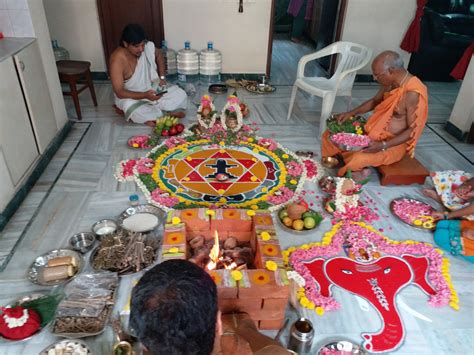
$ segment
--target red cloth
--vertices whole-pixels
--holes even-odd
[[[428,0],[417,0],[417,7],[416,11],[415,16],[406,33],[404,37],[400,46],[402,49],[408,52],[417,52],[419,48],[420,40],[420,27],[421,19],[424,13],[424,7]]]
[[[472,57],[474,52],[474,41],[465,51],[463,55],[456,65],[450,73],[450,75],[454,78],[458,80],[463,80],[464,77]]]
[[[21,318],[23,315],[24,308],[20,306],[9,308],[2,308],[2,315],[0,315],[0,334],[5,338],[12,340],[19,340],[24,339],[32,335],[38,331],[40,327],[41,321],[40,317],[38,313],[32,309],[27,309],[28,317],[26,323],[21,326],[10,328],[9,327],[5,319],[5,318]]]

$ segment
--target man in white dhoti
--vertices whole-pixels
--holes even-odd
[[[164,112],[177,117],[185,117],[185,112],[174,112],[187,107],[187,95],[182,89],[175,85],[167,86],[165,75],[165,60],[163,55],[151,41],[147,41],[145,33],[141,26],[134,24],[129,24],[124,28],[120,42],[121,46],[114,51],[110,58],[110,75],[115,96],[115,105],[124,112],[126,120],[147,125],[154,126],[156,119],[162,116]],[[157,94],[157,90],[161,91],[165,90],[165,93]]]

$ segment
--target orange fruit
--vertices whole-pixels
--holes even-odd
[[[300,219],[296,219],[298,220],[294,220],[292,224],[293,229],[298,230],[302,230],[304,227],[304,221]]]
[[[284,217],[282,221],[285,226],[290,227],[292,226],[293,222],[293,220],[289,217]]]

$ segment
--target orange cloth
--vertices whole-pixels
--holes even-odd
[[[345,164],[338,172],[339,177],[345,175],[348,170],[354,171],[358,171],[369,166],[374,166],[389,165],[401,160],[407,152],[413,157],[416,145],[426,123],[428,115],[428,95],[426,86],[416,77],[412,77],[402,86],[385,93],[383,101],[375,107],[373,113],[369,118],[364,128],[370,138],[375,141],[380,141],[393,138],[393,136],[387,129],[395,108],[406,92],[412,91],[419,94],[419,99],[417,107],[414,114],[416,119],[409,127],[413,129],[409,140],[404,143],[376,153],[352,152],[343,152],[329,140],[329,131],[324,132],[322,139],[322,157],[333,156],[337,154],[342,154]]]

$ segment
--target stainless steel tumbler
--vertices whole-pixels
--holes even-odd
[[[290,336],[289,340],[288,349],[293,351],[299,354],[309,354],[312,345],[312,341],[314,336],[314,329],[312,323],[308,319],[304,318],[299,318],[291,327],[290,332]]]

